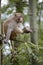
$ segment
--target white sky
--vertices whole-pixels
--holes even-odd
[[[39,2],[42,2],[42,0],[39,0]]]
[[[8,0],[1,0],[1,8],[3,5],[7,5],[8,4]],[[39,0],[39,2],[42,2],[42,0]],[[27,0],[27,1],[28,1],[29,0]]]
[[[8,4],[8,0],[1,0],[1,8],[3,5],[7,5]]]

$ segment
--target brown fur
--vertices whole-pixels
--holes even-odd
[[[7,30],[8,28],[8,24],[12,23],[10,22],[14,23],[12,21],[16,22],[18,25],[18,23],[22,23],[24,21],[20,21],[20,17],[22,17],[23,18],[21,13],[16,13],[16,14],[9,18],[5,21],[4,20],[3,27],[4,30],[3,31],[6,37]],[[10,40],[14,40],[14,39],[17,35],[18,34],[20,33],[18,32],[15,33],[15,31],[16,27],[14,25],[14,30],[12,31],[10,36]],[[16,25],[16,24],[15,23],[15,25]]]

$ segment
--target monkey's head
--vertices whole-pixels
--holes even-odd
[[[23,23],[23,14],[21,13],[15,13],[15,19],[17,23]]]

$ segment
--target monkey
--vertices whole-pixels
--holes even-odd
[[[13,40],[12,37],[16,37],[18,33],[19,34],[24,32],[23,31],[19,26],[20,25],[23,23],[23,17],[22,13],[15,13],[15,15],[14,15],[3,22],[3,31],[5,35],[5,37],[4,42],[7,43],[8,43],[8,40]]]
[[[14,13],[16,14],[12,16],[3,22],[3,32],[5,33],[2,33],[6,35],[5,36],[4,42],[7,43],[8,43],[8,40],[14,40],[17,36],[19,34],[27,33],[31,33],[32,32],[30,28],[29,29],[29,24],[28,23],[24,23],[23,25],[23,17],[22,13]],[[27,26],[27,24],[28,24],[28,25]]]

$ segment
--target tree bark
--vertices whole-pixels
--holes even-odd
[[[30,18],[30,28],[32,29],[32,33],[30,34],[31,40],[32,43],[37,44],[38,44],[38,30],[37,17],[37,0],[29,0],[29,8],[30,12],[29,10]],[[37,65],[36,58],[35,60],[33,56],[31,56],[31,62],[30,60],[31,64],[32,65]],[[33,53],[35,51],[36,54],[36,50],[34,49]]]
[[[38,29],[37,18],[37,14],[36,16],[37,12],[37,5],[36,7],[37,3],[37,0],[29,0],[29,4],[30,12],[30,28],[32,29],[31,38],[31,42],[35,44],[39,43],[38,42]]]

